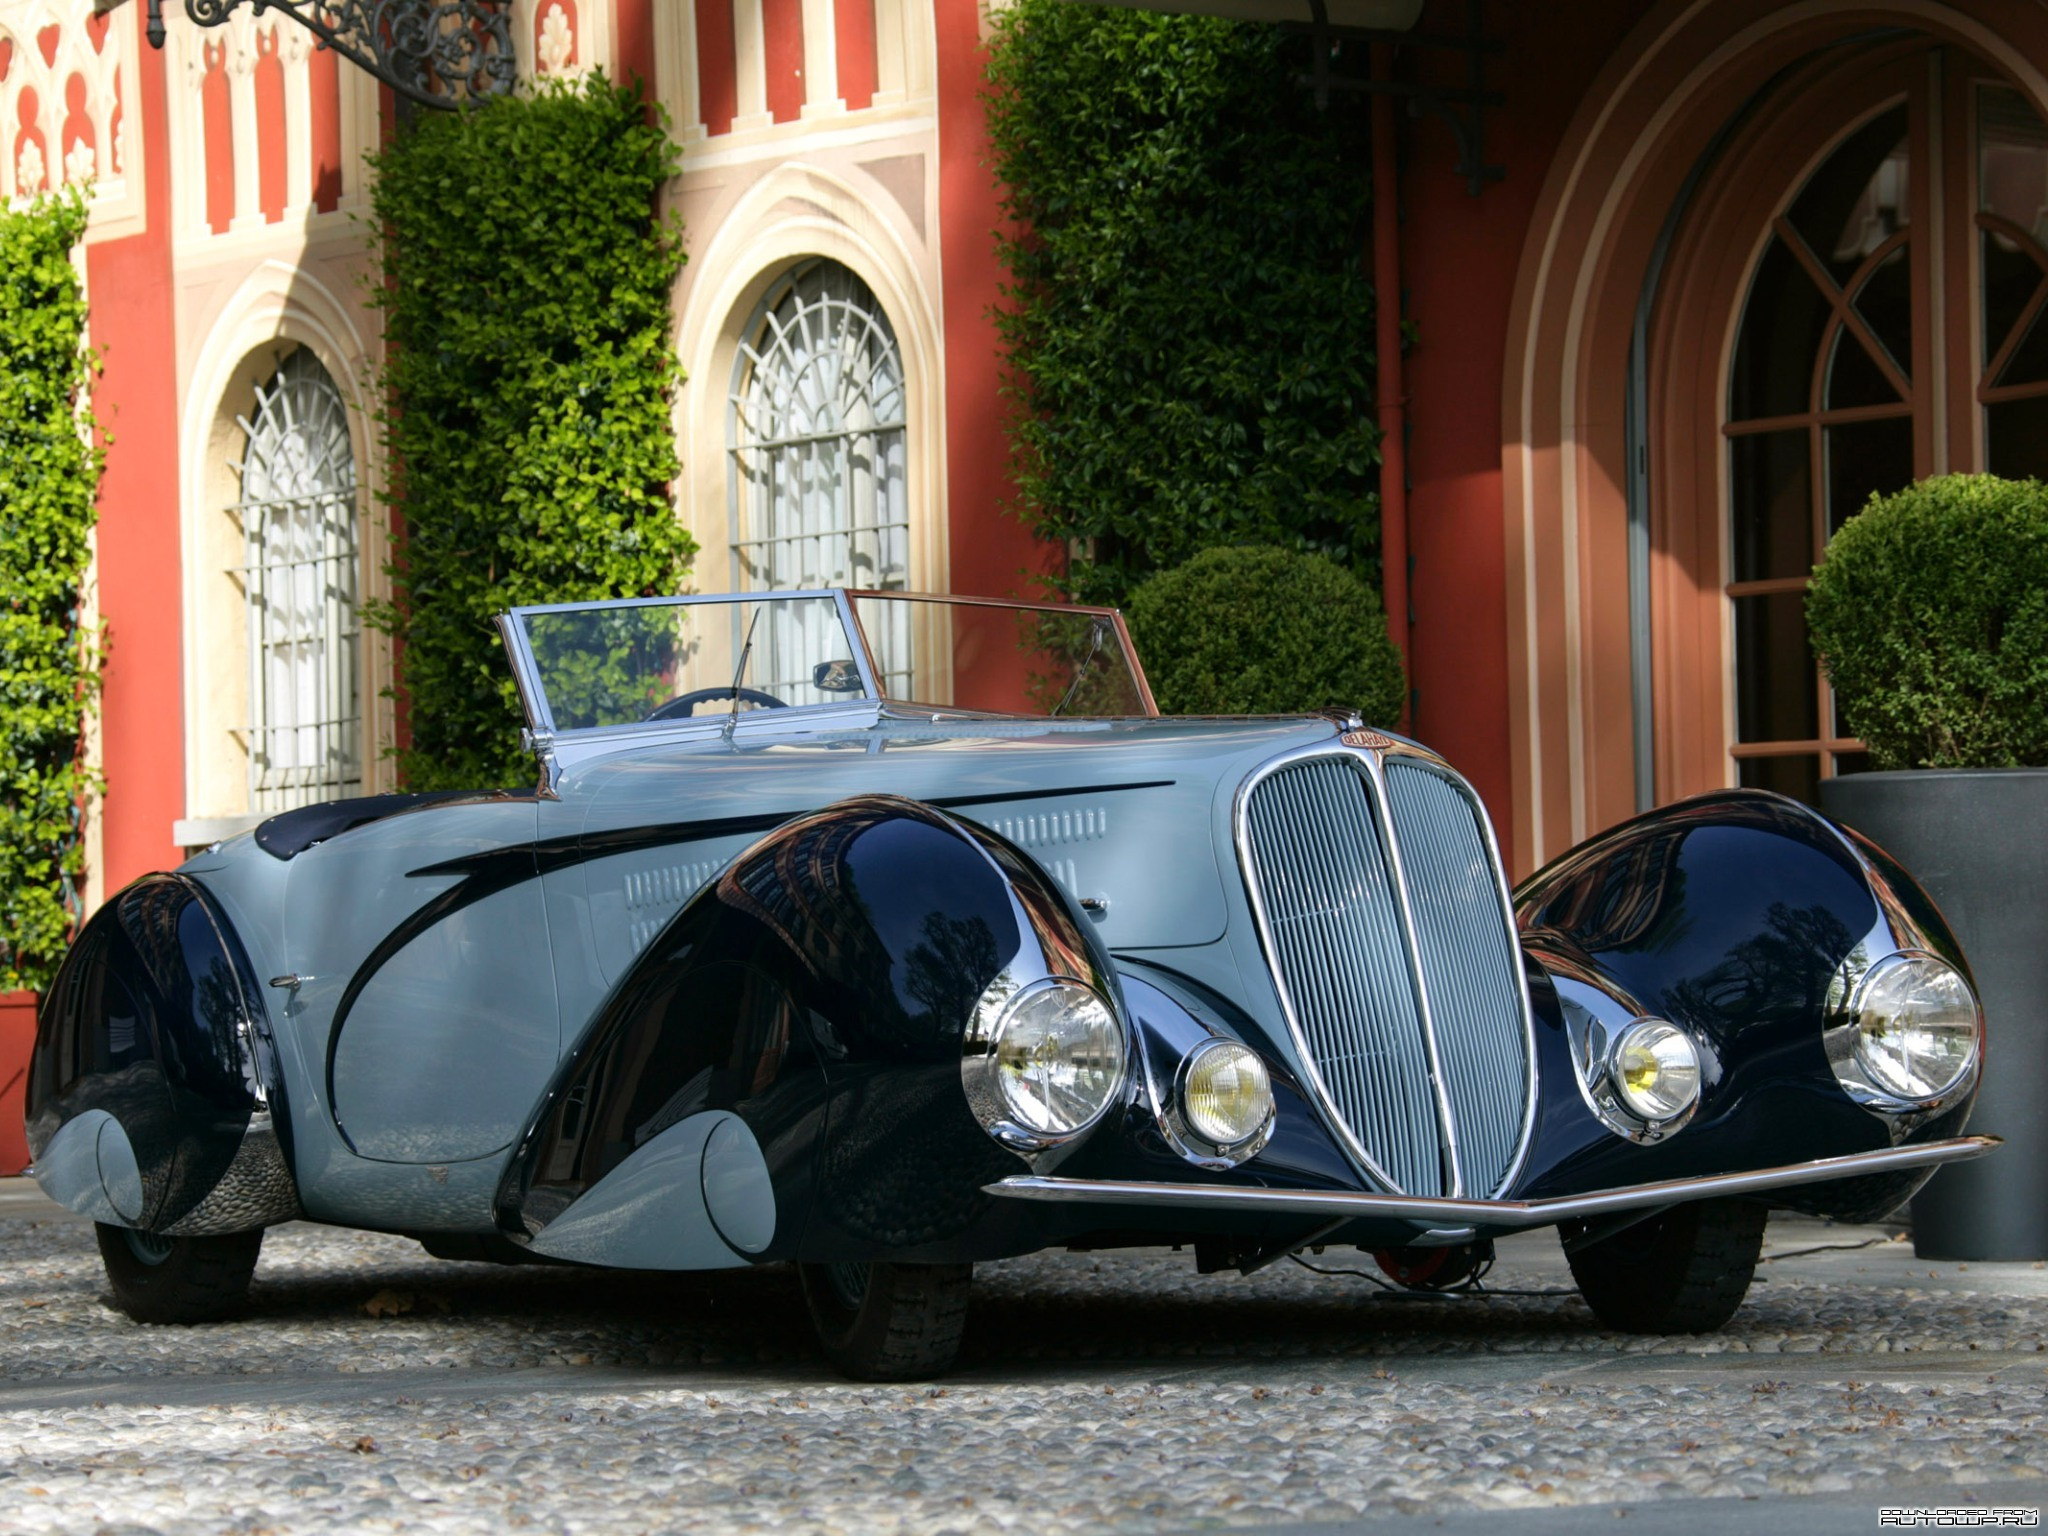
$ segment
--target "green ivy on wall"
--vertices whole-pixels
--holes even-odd
[[[1368,112],[1343,95],[1322,111],[1296,77],[1307,67],[1306,43],[1271,28],[1046,0],[1020,0],[996,14],[987,93],[990,131],[1014,233],[998,241],[1010,278],[999,315],[1017,406],[1011,430],[1019,509],[1041,535],[1074,551],[1066,584],[1078,599],[1119,602],[1135,582],[1208,546],[1258,543],[1326,554],[1377,584],[1379,435],[1371,418],[1375,308],[1366,266],[1370,211]]]
[[[392,469],[391,501],[404,521],[391,602],[372,607],[370,620],[395,638],[411,743],[398,754],[401,778],[410,789],[494,787],[531,777],[531,762],[518,751],[519,703],[491,618],[509,606],[675,592],[695,549],[667,499],[678,464],[669,408],[683,376],[670,344],[670,291],[683,262],[678,225],[655,217],[658,196],[679,160],[663,126],[650,122],[639,92],[593,74],[580,86],[558,84],[461,114],[430,114],[374,157],[384,283],[373,293],[386,318],[384,442]]]
[[[95,364],[84,343],[87,310],[70,252],[86,230],[84,195],[71,190],[0,212],[0,745],[0,992],[46,986],[69,941],[76,908],[72,885],[84,865],[78,830],[83,800],[99,783],[82,758],[82,733],[99,688],[100,636],[81,622],[102,453],[83,397]]]

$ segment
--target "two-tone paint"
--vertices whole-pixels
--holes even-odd
[[[1809,1184],[1786,1197],[1822,1213],[1859,1216],[1901,1199],[1934,1161],[1983,1149],[1958,1136],[1974,1083],[1929,1112],[1903,1116],[1850,1098],[1829,1066],[1827,1041],[1859,969],[1910,948],[1957,956],[1940,915],[1890,862],[1802,806],[1754,792],[1709,796],[1618,827],[1530,880],[1515,897],[1533,1066],[1524,1153],[1493,1201],[1392,1199],[1335,1123],[1289,1024],[1237,849],[1239,791],[1267,765],[1301,751],[1359,751],[1328,718],[1022,720],[875,705],[750,713],[727,729],[680,722],[585,745],[534,794],[393,801],[365,820],[293,812],[123,893],[89,923],[45,1005],[29,1106],[38,1177],[72,1208],[147,1231],[188,1231],[260,1126],[289,1176],[290,1204],[248,1212],[250,1226],[298,1212],[337,1224],[423,1234],[500,1235],[538,1255],[580,1262],[694,1270],[786,1259],[959,1261],[1075,1244],[1193,1240],[1250,1257],[1321,1235],[1376,1246],[1458,1239],[1539,1221],[1554,1202],[1655,1186],[1635,1207],[1729,1191],[1728,1175]],[[961,1092],[962,1031],[987,987],[1057,975],[1095,985],[1124,1022],[1132,1050],[1121,1099],[1084,1138],[1034,1157],[990,1139]],[[1659,1141],[1617,1134],[1584,1092],[1573,1040],[1649,1012],[1681,1023],[1703,1044],[1708,1076],[1693,1122]],[[1217,1036],[1240,1040],[1266,1060],[1278,1104],[1269,1139],[1241,1162],[1213,1157],[1178,1131],[1173,1096],[1185,1055]]]

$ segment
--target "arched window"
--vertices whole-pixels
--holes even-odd
[[[905,386],[902,359],[890,323],[864,282],[838,263],[815,259],[792,270],[773,286],[741,335],[732,386],[729,431],[733,525],[732,574],[735,590],[792,589],[831,586],[901,588],[909,569],[909,527],[905,470]]]
[[[902,589],[907,583],[910,561],[905,439],[906,407],[904,369],[894,333],[872,291],[846,267],[820,258],[799,265],[774,283],[740,336],[728,416],[733,590],[784,590],[832,587]],[[808,636],[766,634],[755,665],[782,682],[781,657],[807,655]],[[875,636],[876,644],[890,655],[907,654],[907,637]]]
[[[358,661],[358,532],[356,472],[343,397],[312,352],[302,347],[284,359],[271,379],[257,386],[252,414],[240,420],[247,440],[239,466],[240,496],[236,509],[242,529],[250,678],[250,808],[274,811],[362,792],[362,724]]]

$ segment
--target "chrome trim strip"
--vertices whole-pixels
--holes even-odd
[[[692,606],[770,600],[835,599],[843,589],[821,588],[785,590],[659,595],[649,597],[604,599],[559,603],[514,606],[507,611],[515,617],[592,609],[655,606]]]
[[[1427,978],[1424,972],[1421,940],[1414,913],[1412,892],[1393,813],[1383,758],[1380,752],[1347,750],[1346,755],[1365,771],[1372,792],[1374,814],[1384,842],[1390,878],[1412,986],[1415,994],[1432,1094],[1438,1111],[1438,1135],[1442,1173],[1447,1174],[1448,1197],[1461,1198],[1466,1195],[1463,1163],[1455,1115],[1446,1086],[1442,1054]]]
[[[1130,1181],[1103,1181],[1020,1175],[983,1186],[988,1195],[1035,1201],[1199,1209],[1256,1216],[1293,1215],[1331,1220],[1390,1219],[1481,1227],[1534,1227],[1644,1207],[1677,1204],[1701,1199],[1747,1195],[1853,1177],[1925,1167],[1978,1157],[2002,1145],[2002,1137],[1972,1136],[1737,1173],[1633,1185],[1588,1194],[1531,1201],[1456,1199]]]
[[[1526,1073],[1526,1091],[1519,1145],[1503,1179],[1489,1194],[1495,1196],[1512,1186],[1521,1173],[1533,1141],[1537,1105],[1542,1086],[1533,1025],[1533,1004],[1528,989],[1527,962],[1515,917],[1513,900],[1491,817],[1473,787],[1443,757],[1404,738],[1391,739],[1381,750],[1385,755],[1402,755],[1440,774],[1468,803],[1481,830],[1500,899],[1500,915],[1514,963],[1512,967],[1520,998]]]
[[[881,700],[884,694],[871,643],[855,610],[853,599],[857,594],[846,589],[834,589],[835,604],[844,629],[853,639],[857,652],[855,659],[864,686],[866,699]]]
[[[523,624],[516,617],[515,610],[496,614],[495,622],[510,663],[529,729],[538,736],[553,736],[552,715],[547,710],[544,690],[540,686],[537,663],[528,643]]]

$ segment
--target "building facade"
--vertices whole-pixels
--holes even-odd
[[[1829,532],[1874,492],[1947,469],[2040,473],[2048,445],[2048,10],[2031,0],[1488,0],[1477,6],[1434,0],[1391,58],[1404,87],[1457,91],[1479,78],[1495,99],[1467,129],[1498,176],[1473,187],[1443,114],[1401,116],[1397,257],[1417,341],[1404,362],[1411,725],[1479,784],[1518,874],[1641,807],[1734,782],[1811,795],[1820,777],[1860,765],[1804,643],[1798,587]],[[139,1],[0,0],[0,195],[89,179],[95,211],[83,257],[101,373],[94,405],[111,430],[93,596],[112,645],[94,744],[109,784],[89,823],[90,898],[280,807],[390,787],[390,648],[358,620],[390,554],[371,411],[379,352],[363,158],[393,120],[389,97],[274,11],[201,30],[168,4],[166,47],[148,47]],[[699,588],[851,582],[994,595],[1020,592],[1048,557],[1007,514],[993,233],[1001,216],[982,124],[982,0],[516,0],[523,73],[639,76],[666,111],[684,156],[672,193],[690,253],[674,298],[680,515],[700,542]]]
[[[1417,729],[1481,770],[1518,873],[1643,806],[1738,782],[1810,797],[1820,776],[1861,767],[1806,644],[1799,591],[1828,534],[1876,492],[1949,470],[2037,475],[2048,458],[2039,322],[2048,216],[2048,10],[2030,3],[1678,1],[1487,7],[1504,107],[1487,124],[1506,178],[1473,198],[1450,173],[1448,136],[1420,131],[1404,181],[1411,310],[1423,338],[1410,367]]]
[[[372,417],[381,338],[366,286],[375,278],[365,157],[394,122],[390,95],[276,11],[202,29],[167,4],[165,47],[148,46],[141,3],[0,0],[0,103],[14,132],[0,160],[0,195],[28,195],[66,181],[90,185],[93,215],[82,259],[101,371],[93,403],[110,434],[92,598],[111,646],[92,749],[107,770],[107,791],[88,819],[88,900],[280,808],[391,788],[391,646],[360,621],[365,601],[384,595],[391,542]],[[978,96],[981,19],[973,0],[704,0],[516,0],[511,17],[522,77],[571,75],[596,67],[644,82],[685,152],[672,194],[690,255],[674,298],[675,345],[691,376],[674,409],[685,468],[674,499],[701,546],[694,581],[703,588],[833,582],[999,592],[1017,591],[1043,556],[1018,525],[997,515],[1004,484],[993,328],[995,191],[986,171]]]

